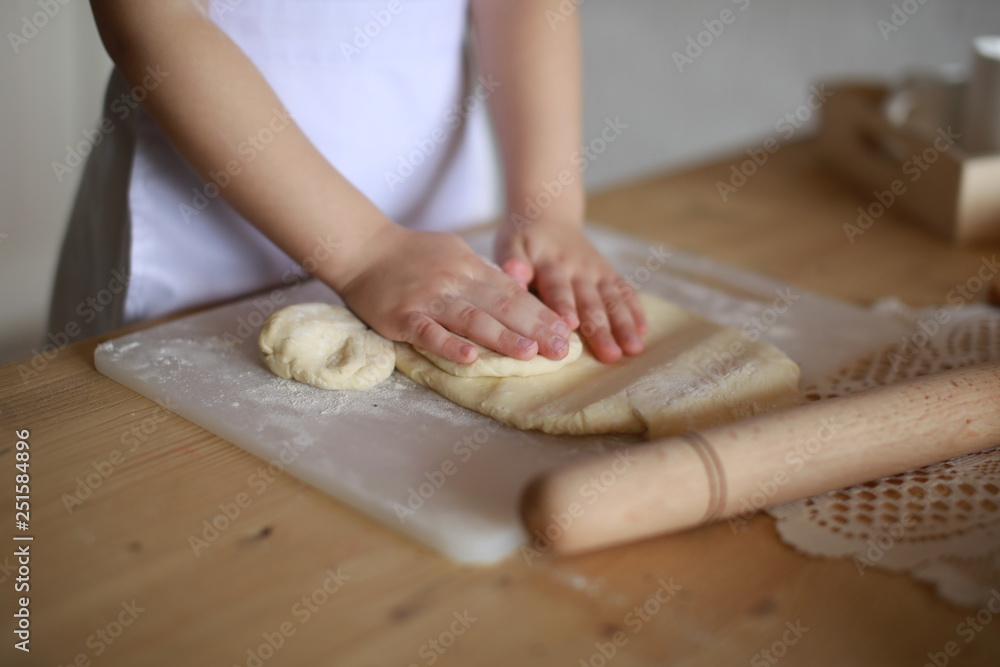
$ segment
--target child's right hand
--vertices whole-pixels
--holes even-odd
[[[222,196],[245,218],[302,265],[315,249],[316,239],[337,238],[332,254],[312,272],[343,296],[348,305],[375,330],[390,339],[410,342],[458,363],[475,361],[475,348],[453,335],[452,331],[511,357],[528,360],[538,353],[550,358],[563,358],[568,351],[568,329],[558,316],[506,275],[482,261],[457,236],[409,231],[393,223],[320,153],[294,120],[225,187]],[[261,73],[234,42],[211,19],[200,4],[184,0],[92,0],[94,15],[109,53],[132,86],[141,82],[146,66],[162,67],[171,77],[149,94],[143,104],[188,163],[206,179],[234,159],[232,147],[266,127],[282,103]]]
[[[539,353],[549,358],[561,360],[567,353],[569,328],[558,315],[500,270],[486,263],[456,235],[414,231],[390,224],[383,226],[355,251],[350,265],[331,283],[353,311],[379,334],[394,340],[408,342],[455,362],[470,363],[478,357],[475,348],[457,337],[452,332],[460,334],[510,357],[527,360]]]

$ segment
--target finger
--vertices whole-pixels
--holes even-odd
[[[576,301],[581,318],[580,333],[596,357],[601,361],[607,363],[617,361],[622,355],[622,351],[616,342],[611,331],[609,319],[596,286],[591,281],[581,281],[574,282]]]
[[[551,359],[562,359],[568,351],[568,342],[566,338],[570,330],[568,325],[554,312],[547,307],[533,295],[520,289],[514,282],[507,281],[499,286],[493,284],[481,283],[471,288],[467,294],[467,299],[507,328],[538,343],[538,352]]]
[[[424,313],[413,313],[407,319],[406,327],[400,336],[400,340],[424,349],[446,359],[458,363],[471,363],[477,359],[478,353],[474,345],[460,339],[432,318]]]
[[[523,360],[529,360],[537,355],[539,348],[537,342],[512,330],[505,326],[488,313],[468,301],[463,301],[450,308],[439,318],[439,322],[451,330],[464,336],[480,344],[507,356]]]
[[[634,323],[640,336],[645,336],[649,330],[648,324],[642,304],[637,293],[633,288],[627,292],[626,299],[629,308],[632,313]]]
[[[504,272],[521,286],[527,288],[534,278],[534,271],[525,249],[523,237],[515,233],[499,241],[496,250],[496,260]]]
[[[610,280],[602,280],[597,286],[615,339],[625,353],[631,355],[636,355],[641,353],[643,349],[642,341],[634,321],[632,312],[627,299],[627,293],[631,290],[624,283],[620,284]]]
[[[530,265],[523,259],[516,257],[512,257],[504,262],[501,268],[505,273],[519,284],[523,289],[527,289],[533,278],[533,272]]]
[[[569,279],[562,270],[554,266],[544,266],[539,268],[536,279],[536,285],[542,301],[552,310],[556,312],[571,329],[575,329],[581,324],[577,311],[575,299],[571,283]]]

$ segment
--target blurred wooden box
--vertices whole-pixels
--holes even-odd
[[[826,84],[831,94],[822,109],[819,137],[822,152],[850,178],[867,191],[870,201],[859,209],[854,233],[862,233],[890,208],[898,208],[925,228],[959,245],[1000,243],[1000,155],[970,155],[961,148],[958,124],[944,122],[933,132],[917,132],[908,127],[893,125],[882,111],[891,91],[881,84]],[[850,239],[852,234],[845,224]]]

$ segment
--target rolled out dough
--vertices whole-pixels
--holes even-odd
[[[554,434],[590,434],[613,433],[641,434],[655,438],[708,427],[799,403],[798,366],[771,345],[745,337],[738,330],[711,323],[692,313],[649,294],[640,293],[649,326],[644,353],[605,365],[585,349],[577,360],[552,373],[530,377],[458,377],[441,369],[407,344],[397,344],[396,367],[417,382],[431,388],[456,403],[521,429],[535,429]]]
[[[506,377],[515,376],[524,377],[552,373],[579,358],[583,350],[583,343],[578,334],[572,331],[568,337],[569,348],[565,358],[558,360],[552,360],[539,354],[530,360],[525,361],[509,357],[459,336],[477,348],[478,358],[470,364],[456,363],[418,347],[413,348],[439,368],[452,375],[466,378],[483,377]]]
[[[326,389],[364,389],[374,386],[389,377],[395,367],[395,351],[393,343],[371,330],[346,307],[321,303],[303,303],[286,307],[272,314],[264,323],[258,337],[258,343],[264,362],[272,372],[284,378],[293,378],[302,382]]]

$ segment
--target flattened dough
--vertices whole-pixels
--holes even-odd
[[[322,303],[304,303],[286,307],[272,314],[264,323],[258,338],[258,344],[265,364],[274,374],[327,389],[364,389],[374,386],[389,377],[395,367],[395,353],[394,344],[370,329],[346,307]]]
[[[738,330],[711,323],[692,313],[649,294],[640,293],[649,327],[643,354],[625,358],[613,364],[602,364],[586,349],[577,360],[552,373],[530,377],[459,377],[445,372],[407,344],[397,344],[397,368],[417,382],[430,387],[459,405],[481,412],[511,426],[557,434],[632,433],[654,438],[708,427],[799,403],[798,366],[771,345],[746,338]]]
[[[532,359],[527,361],[515,359],[479,345],[468,339],[458,336],[476,347],[478,354],[477,360],[468,365],[451,361],[418,347],[413,348],[440,369],[454,376],[469,378],[480,377],[526,377],[551,373],[578,359],[583,351],[583,340],[573,331],[568,337],[569,349],[565,357],[560,360],[553,360],[538,354]]]

